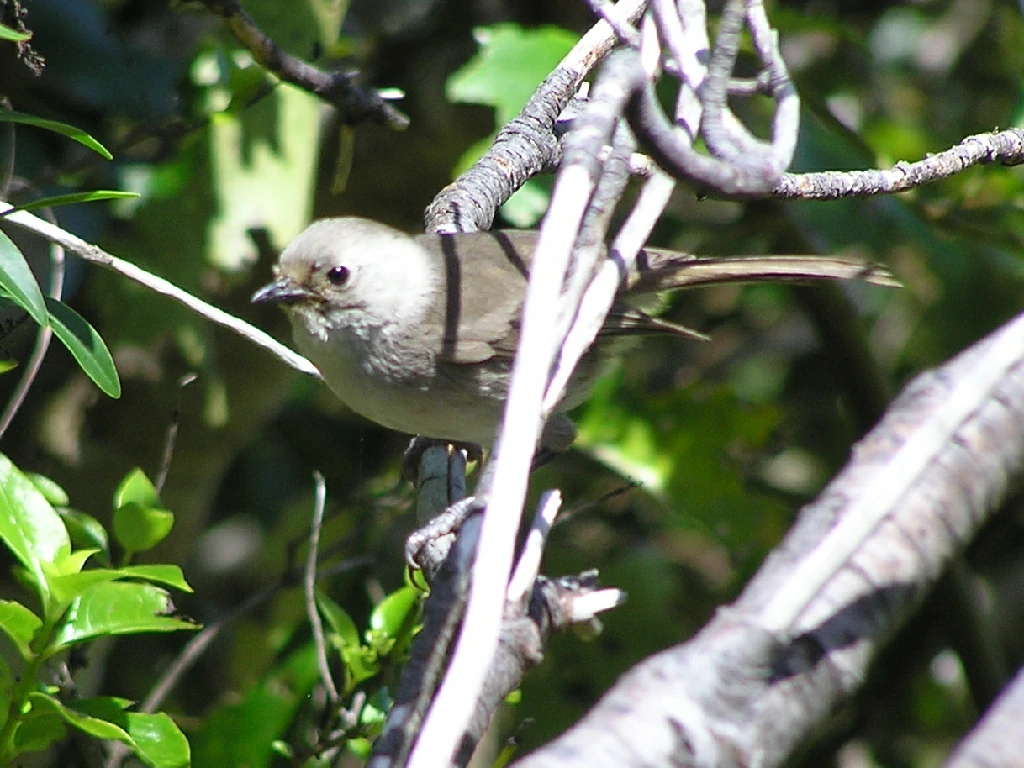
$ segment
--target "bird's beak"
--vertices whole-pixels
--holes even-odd
[[[251,299],[252,303],[266,303],[293,304],[314,298],[314,294],[289,278],[283,277],[266,285],[254,293]]]

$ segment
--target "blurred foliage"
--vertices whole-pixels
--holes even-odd
[[[839,253],[886,263],[907,286],[898,292],[853,285],[815,295],[779,286],[727,287],[673,296],[667,316],[711,334],[708,344],[653,338],[628,354],[577,413],[581,436],[577,450],[535,474],[533,488],[562,487],[570,509],[552,533],[544,571],[557,575],[598,567],[605,583],[627,589],[630,601],[604,618],[604,631],[589,641],[571,634],[555,638],[505,719],[524,750],[550,738],[582,714],[620,673],[651,653],[689,636],[743,585],[803,504],[843,465],[853,441],[870,427],[872,408],[854,399],[867,386],[891,394],[916,373],[953,355],[1020,309],[1024,250],[1024,173],[989,165],[893,198],[822,203],[727,202],[679,190],[656,235],[659,244],[704,253]],[[108,344],[119,375],[121,399],[103,399],[72,356],[55,344],[0,447],[35,482],[77,551],[110,552],[109,530],[120,553],[138,552],[132,563],[181,563],[194,592],[180,596],[180,610],[207,624],[234,618],[162,705],[190,740],[194,765],[313,765],[332,717],[346,715],[346,747],[356,760],[380,727],[415,617],[416,593],[404,585],[402,552],[411,494],[397,470],[404,438],[357,419],[321,387],[179,307],[118,277],[68,259],[65,301]],[[402,135],[369,125],[344,130],[314,99],[269,78],[201,6],[136,0],[32,0],[25,21],[45,67],[38,77],[17,59],[11,35],[0,35],[0,90],[15,111],[38,122],[14,125],[16,143],[0,142],[0,169],[13,161],[12,205],[77,194],[54,212],[62,226],[283,337],[287,331],[279,313],[250,308],[247,296],[267,279],[274,254],[311,216],[356,213],[414,229],[428,201],[516,110],[589,22],[585,5],[576,1],[374,0],[243,1],[246,10],[292,53],[322,65],[358,69],[365,83],[402,88],[413,126]],[[1017,6],[978,0],[939,0],[911,5],[796,0],[769,8],[805,108],[796,169],[865,168],[918,159],[975,133],[1024,121],[1024,21]],[[808,764],[925,765],[947,751],[976,715],[949,617],[932,604],[881,658],[861,700],[837,718],[826,742],[801,758]],[[133,715],[121,702],[142,700],[188,639],[186,633],[158,633],[91,645],[78,685],[82,698],[106,696],[105,716]],[[999,645],[1013,667],[1024,659],[1021,510],[1009,507],[978,540],[968,562],[989,590]],[[341,701],[333,708],[324,700],[302,592],[297,582],[314,503],[312,470],[322,472],[329,490],[317,598]],[[0,312],[4,360],[26,361],[38,327],[13,306]],[[854,368],[824,330],[823,313],[846,311],[871,355]],[[50,256],[44,244],[0,222],[31,271],[38,292],[49,290]],[[57,736],[57,720],[79,730],[86,721],[38,699],[39,745]],[[738,102],[744,118],[768,131],[769,103]],[[4,580],[4,599],[25,605],[24,579]],[[50,765],[76,765],[74,748],[50,747]],[[71,137],[91,137],[114,156],[108,161]],[[25,551],[14,548],[4,573],[24,571]],[[23,365],[0,377],[6,403]],[[42,319],[54,310],[33,295],[23,301]],[[23,656],[8,642],[2,659],[16,670]],[[96,190],[133,192],[139,196],[103,202]],[[75,136],[46,130],[54,123],[74,127]],[[143,482],[169,468],[166,484]],[[506,215],[537,215],[532,203]],[[340,167],[346,191],[333,194]]]
[[[534,91],[568,53],[577,40],[577,35],[555,27],[525,28],[511,23],[474,29],[474,37],[479,46],[479,52],[447,80],[446,97],[453,102],[485,104],[494,108],[495,132],[470,146],[453,169],[453,176],[458,176],[470,167],[487,151],[499,129],[517,116]],[[502,214],[513,226],[527,228],[538,225],[550,198],[550,179],[536,177],[531,179],[502,206]]]

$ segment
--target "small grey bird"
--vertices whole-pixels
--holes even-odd
[[[275,268],[275,280],[255,293],[252,302],[277,302],[287,310],[298,349],[320,370],[326,383],[342,401],[361,415],[397,431],[452,441],[490,445],[501,419],[516,348],[528,273],[539,233],[531,231],[495,231],[448,235],[409,235],[385,225],[358,217],[315,221],[285,248]],[[886,271],[867,264],[827,257],[700,258],[676,252],[645,248],[620,289],[621,301],[614,306],[590,351],[583,358],[559,408],[566,411],[586,400],[591,385],[622,337],[651,333],[673,333],[700,338],[689,329],[651,317],[633,305],[645,294],[691,286],[737,281],[830,280],[860,279],[883,285],[898,285]],[[544,450],[566,451],[576,434],[571,422],[560,412],[549,419],[540,442]]]

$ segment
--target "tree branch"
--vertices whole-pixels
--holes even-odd
[[[1024,315],[938,369],[918,376],[902,393],[878,427],[856,446],[851,462],[814,502],[803,509],[796,524],[732,607],[721,611],[695,638],[639,665],[626,675],[575,728],[518,764],[524,768],[542,765],[779,765],[860,685],[880,644],[906,620],[942,571],[1023,475],[1024,463]],[[918,466],[855,552],[832,562],[832,572],[799,611],[777,611],[778,598],[799,593],[807,562],[819,559],[830,543],[881,494],[890,494],[891,471],[908,460]],[[979,369],[999,371],[986,384],[979,384]],[[922,444],[926,445],[927,460],[920,460]]]
[[[284,51],[256,25],[252,18],[247,15],[236,0],[198,0],[211,12],[221,17],[236,39],[251,52],[257,62],[282,80],[313,94],[338,109],[344,123],[353,124],[369,119],[396,130],[403,130],[409,126],[409,119],[385,100],[377,91],[360,89],[355,84],[355,74],[348,72],[326,72]]]
[[[1003,131],[969,136],[953,147],[913,163],[899,162],[891,169],[858,171],[833,171],[797,174],[785,174],[772,191],[773,196],[785,199],[816,200],[829,200],[847,197],[865,197],[906,191],[930,182],[958,174],[972,166],[997,162],[1007,166],[1024,165],[1024,129],[1016,128]]]
[[[288,365],[305,374],[320,378],[319,371],[308,361],[264,332],[236,317],[207,303],[160,277],[104,251],[59,227],[43,220],[26,211],[16,211],[12,205],[0,200],[0,220],[9,222],[34,233],[76,254],[87,262],[93,263],[115,272],[151,290],[174,300],[201,316],[234,332],[266,350]]]

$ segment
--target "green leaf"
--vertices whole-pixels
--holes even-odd
[[[318,608],[325,619],[330,630],[336,638],[338,646],[361,647],[361,642],[360,634],[356,625],[348,613],[339,605],[317,588],[315,596]]]
[[[14,111],[0,109],[0,122],[13,122],[32,126],[58,133],[76,141],[99,154],[109,160],[113,157],[107,149],[89,134],[82,130],[70,125]]]
[[[48,577],[56,600],[66,603],[90,589],[95,585],[125,579],[138,579],[162,586],[168,586],[187,592],[192,591],[183,576],[179,567],[172,565],[144,565],[131,566],[115,569],[98,568],[77,572],[69,572]],[[72,557],[80,553],[76,552]]]
[[[23,659],[28,660],[34,656],[30,645],[37,632],[42,625],[42,620],[29,609],[14,601],[0,600],[0,628],[12,641],[17,648]]]
[[[192,589],[185,579],[179,565],[153,564],[151,565],[136,565],[119,568],[117,572],[124,578],[130,578],[142,580],[169,587],[185,592],[192,593]]]
[[[319,678],[315,649],[311,641],[292,652],[269,673],[247,691],[241,701],[225,705],[209,714],[191,739],[194,766],[246,766],[250,768],[265,768],[270,765],[274,741],[284,737],[309,692]]]
[[[125,551],[126,558],[136,553],[150,550],[166,537],[174,525],[174,514],[164,509],[146,506],[133,502],[124,505],[115,510],[113,518],[113,530],[115,538]]]
[[[69,533],[72,544],[78,549],[90,549],[103,554],[102,560],[109,565],[109,544],[107,532],[103,525],[93,516],[75,509],[66,507],[61,507],[56,510],[61,517]]]
[[[501,24],[473,30],[480,47],[479,53],[447,80],[446,95],[453,102],[478,103],[493,106],[496,110],[496,123],[503,126],[516,116],[536,89],[571,49],[578,39],[575,34],[550,26],[526,29],[514,24]]]
[[[66,492],[61,486],[51,479],[43,475],[36,473],[25,473],[25,475],[36,487],[43,495],[49,503],[56,507],[63,507],[68,505],[70,500]]]
[[[38,284],[26,260],[17,246],[0,230],[0,288],[18,305],[27,311],[32,318],[42,327],[46,327],[49,323],[43,296]]]
[[[190,752],[188,742],[170,717],[163,713],[149,714],[126,711],[131,702],[117,697],[95,697],[97,698],[76,700],[68,709],[87,717],[91,720],[110,723],[125,732],[129,739],[128,743],[146,764],[155,768],[180,768],[190,765]]]
[[[136,745],[136,753],[146,764],[155,768],[183,768],[191,765],[190,747],[186,738],[171,717],[163,713],[131,713],[127,714],[127,730]]]
[[[69,553],[71,549],[69,536],[62,520],[32,482],[20,472],[6,456],[0,454],[0,536],[25,568],[39,593],[44,606],[49,606],[50,590],[42,563],[51,563]]]
[[[0,40],[6,40],[16,42],[23,42],[32,38],[32,32],[20,32],[4,24],[0,24]]]
[[[138,198],[139,194],[135,192],[108,190],[91,191],[52,196],[33,201],[8,210],[0,214],[1,218],[17,211],[29,211],[47,207],[54,208],[64,205],[115,199]]]
[[[120,483],[115,491],[113,502],[114,510],[131,503],[145,506],[162,508],[163,506],[156,488],[152,482],[141,468],[136,467],[127,473]]]
[[[104,393],[113,398],[119,398],[121,391],[117,371],[110,353],[99,334],[79,315],[67,305],[55,299],[46,296],[45,302],[54,334],[65,344],[82,369]]]
[[[48,578],[53,594],[54,602],[66,605],[79,596],[97,584],[118,580],[119,576],[116,570],[108,569],[92,569],[87,571],[52,574]]]
[[[57,628],[50,653],[103,636],[155,632],[166,632],[197,628],[196,623],[173,616],[173,605],[166,590],[149,584],[120,581],[95,584],[73,600],[61,625]]]
[[[17,360],[11,359],[0,359],[0,374],[6,373],[17,368],[18,364]]]
[[[331,646],[339,652],[347,673],[347,690],[362,682],[378,674],[380,667],[377,651],[362,644],[360,633],[355,623],[347,612],[318,589],[316,595],[317,606],[325,620],[328,628],[327,639]]]
[[[22,716],[15,732],[14,743],[17,753],[40,751],[46,749],[52,744],[65,738],[66,734],[65,720],[48,709],[38,711],[31,711]]]
[[[390,638],[395,638],[408,631],[415,619],[414,613],[423,595],[420,591],[412,587],[407,586],[399,589],[387,596],[372,612],[370,618],[370,631],[379,632]]]
[[[150,768],[185,768],[190,765],[189,746],[183,735],[170,718],[163,714],[140,714],[126,711],[131,702],[116,697],[101,697],[77,700],[73,705],[66,705],[46,694],[35,692],[28,696],[31,709],[21,728],[30,727],[35,720],[44,723],[58,718],[64,723],[98,739],[119,741],[128,745]]]

